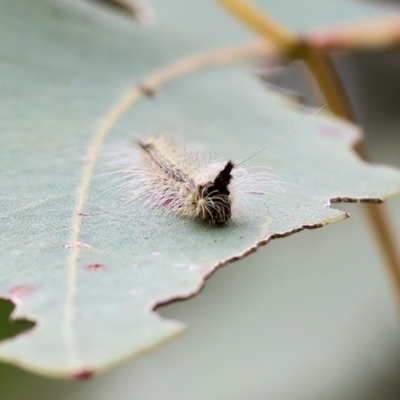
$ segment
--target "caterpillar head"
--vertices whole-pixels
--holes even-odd
[[[199,219],[206,221],[214,225],[222,225],[228,221],[232,215],[231,204],[232,206],[232,197],[230,193],[229,186],[232,179],[232,172],[234,165],[232,161],[228,161],[221,171],[217,175],[214,180],[198,186],[198,198],[196,210]]]

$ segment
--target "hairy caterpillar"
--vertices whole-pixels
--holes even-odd
[[[223,225],[235,215],[237,207],[254,195],[270,194],[271,190],[282,190],[279,182],[275,180],[275,176],[267,172],[265,167],[239,167],[246,161],[263,151],[266,147],[239,163],[231,161],[211,160],[198,154],[181,149],[171,140],[165,137],[157,137],[135,141],[135,146],[140,156],[133,162],[133,154],[129,151],[126,157],[119,160],[120,170],[127,180],[120,186],[128,189],[132,201],[139,201],[145,206],[160,206],[165,212],[177,214],[188,219],[195,219],[207,222],[212,225]],[[322,107],[280,138],[285,136],[302,124],[323,107]]]
[[[231,160],[225,161],[218,159],[212,160],[210,156],[199,152],[191,152],[177,145],[174,141],[167,137],[155,137],[136,141],[132,145],[119,151],[111,165],[119,179],[124,180],[118,187],[126,193],[129,203],[134,203],[136,207],[155,208],[167,214],[175,214],[187,219],[204,221],[212,225],[223,225],[238,214],[238,209],[245,209],[246,200],[257,198],[272,191],[282,190],[279,183],[274,180],[275,176],[268,173],[268,167],[241,167]]]

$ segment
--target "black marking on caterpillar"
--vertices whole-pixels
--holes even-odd
[[[154,172],[158,176],[153,183],[155,187],[162,186],[162,192],[169,194],[165,206],[173,205],[175,210],[181,215],[202,220],[214,225],[222,225],[231,219],[232,214],[231,205],[233,200],[229,188],[232,179],[233,161],[228,161],[220,170],[216,168],[211,175],[202,174],[201,169],[187,168],[190,162],[187,155],[179,152],[164,138],[150,140],[146,142],[137,142],[139,148],[143,150],[146,156],[145,162]]]

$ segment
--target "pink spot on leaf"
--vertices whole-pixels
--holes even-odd
[[[14,287],[9,290],[10,295],[18,297],[22,297],[34,291],[34,289],[32,286],[26,285],[19,285]]]
[[[101,270],[106,269],[105,265],[100,263],[93,263],[85,266],[85,270]]]
[[[84,369],[72,375],[72,378],[76,380],[85,380],[90,378],[94,375],[94,371],[91,369]]]
[[[70,249],[73,248],[89,248],[93,247],[89,244],[79,241],[78,241],[75,243],[64,245],[64,248]]]

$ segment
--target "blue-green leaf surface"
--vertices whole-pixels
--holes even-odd
[[[200,290],[205,280],[217,267],[244,256],[270,239],[344,219],[348,214],[329,207],[329,199],[380,200],[396,193],[400,186],[400,172],[389,168],[371,166],[359,160],[351,149],[359,137],[358,129],[321,112],[283,140],[274,139],[305,120],[307,113],[297,110],[285,99],[267,90],[252,76],[249,63],[198,71],[169,83],[155,97],[141,100],[111,129],[100,146],[98,164],[107,163],[107,153],[130,139],[132,133],[177,132],[184,142],[198,144],[221,157],[242,160],[269,143],[275,143],[250,162],[254,165],[268,166],[285,181],[283,193],[253,203],[232,223],[221,229],[184,221],[173,216],[162,218],[151,210],[139,210],[134,203],[128,206],[116,196],[103,196],[109,185],[105,176],[86,175],[92,159],[87,156],[103,120],[131,85],[187,55],[249,40],[250,36],[211,2],[154,1],[158,23],[152,27],[143,27],[81,2],[21,1],[3,1],[0,6],[0,28],[5,38],[0,49],[0,83],[2,100],[0,106],[1,217],[0,296],[12,299],[17,306],[13,318],[25,318],[37,322],[33,330],[0,343],[0,358],[44,374],[65,377],[85,377],[150,348],[185,329],[182,322],[161,319],[153,309],[157,304],[193,295]],[[354,6],[351,12],[329,14],[333,22],[364,17],[365,13]],[[311,26],[314,14],[300,19],[303,28]],[[77,205],[84,198],[83,215],[76,216]],[[82,183],[87,178],[90,184],[86,190]]]

